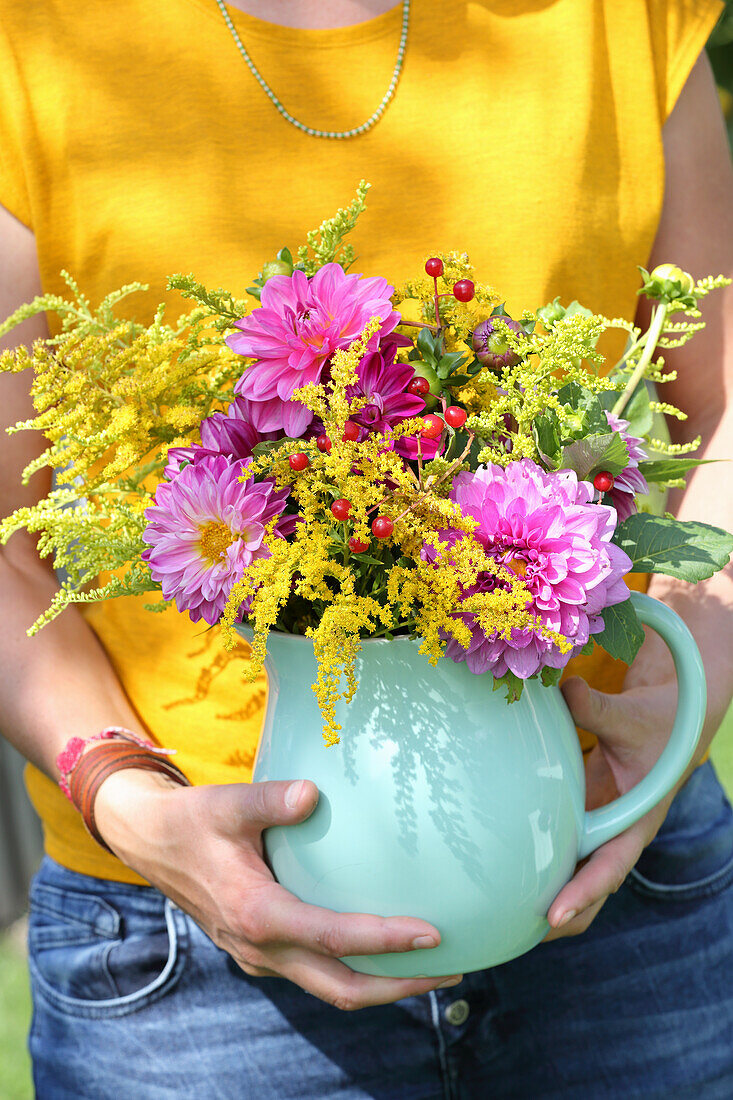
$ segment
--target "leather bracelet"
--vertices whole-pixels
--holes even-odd
[[[112,850],[99,833],[95,817],[95,802],[98,791],[105,779],[115,772],[123,769],[136,768],[165,774],[180,786],[191,786],[189,780],[177,766],[156,751],[152,745],[148,749],[127,739],[116,739],[96,743],[83,754],[71,772],[68,782],[71,799],[81,815],[85,826],[92,838],[103,848],[113,854]]]

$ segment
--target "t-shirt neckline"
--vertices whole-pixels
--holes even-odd
[[[310,48],[332,48],[350,45],[382,37],[392,32],[396,33],[402,21],[403,5],[401,1],[384,13],[359,23],[337,28],[317,29],[285,27],[250,15],[237,8],[227,5],[228,12],[245,45],[248,39],[303,46]],[[223,29],[227,29],[215,0],[185,0],[218,21]]]

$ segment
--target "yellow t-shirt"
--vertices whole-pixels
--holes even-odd
[[[661,209],[664,179],[661,129],[721,9],[719,0],[418,0],[413,7],[403,71],[394,100],[373,131],[352,140],[329,142],[303,135],[282,118],[248,71],[213,0],[75,0],[0,0],[0,201],[36,234],[44,289],[63,293],[59,270],[68,268],[93,301],[130,280],[149,281],[151,290],[130,300],[125,310],[143,320],[163,298],[174,315],[185,305],[163,289],[168,273],[193,271],[203,282],[242,294],[262,264],[284,244],[296,247],[312,227],[349,201],[360,177],[373,182],[368,209],[354,239],[359,259],[353,270],[400,280],[420,272],[424,257],[437,249],[469,251],[480,278],[500,288],[512,313],[561,295],[611,316],[634,316],[639,264],[649,257]],[[226,655],[215,637],[173,610],[152,616],[134,599],[97,606],[87,613],[143,723],[160,743],[178,749],[177,761],[195,783],[248,781],[266,696],[264,679],[249,687],[240,676],[245,649]],[[307,31],[277,27],[231,9],[232,19],[255,62],[289,111],[310,126],[345,130],[369,118],[389,84],[399,44],[400,7],[349,29]],[[29,767],[27,786],[45,824],[47,851],[64,865],[84,873],[139,883],[140,879],[88,839],[76,813],[48,777]],[[619,687],[623,668],[599,655],[581,666],[598,686]]]

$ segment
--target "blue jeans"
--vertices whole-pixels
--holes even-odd
[[[697,770],[678,796],[659,835],[584,935],[538,946],[527,955],[492,970],[471,974],[458,987],[347,1015],[319,1001],[283,979],[250,978],[183,913],[157,891],[78,875],[46,859],[32,885],[29,941],[34,1010],[30,1043],[39,1100],[378,1100],[479,1100],[502,1098],[585,1100],[688,1097],[704,1100],[733,1099],[733,813],[709,762]]]

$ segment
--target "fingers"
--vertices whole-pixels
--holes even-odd
[[[262,829],[276,825],[289,825],[305,820],[315,809],[318,799],[318,790],[315,784],[306,780],[276,781],[248,784],[243,793],[243,811],[249,824],[258,829]]]
[[[644,846],[644,840],[639,831],[632,828],[598,849],[577,872],[573,878],[561,891],[548,910],[548,921],[554,929],[569,927],[571,922],[594,907],[598,910],[608,895],[617,891],[625,880],[630,870],[637,862]],[[573,934],[569,931],[562,934]]]
[[[267,904],[261,896],[256,912],[251,913],[245,925],[247,940],[266,950],[269,944],[287,945],[305,948],[317,954],[337,958],[354,955],[366,955],[427,949],[437,946],[440,942],[440,934],[434,926],[420,919],[403,916],[387,917],[356,913],[340,913],[304,903],[273,882],[268,889]],[[266,922],[261,918],[266,912]]]
[[[622,732],[624,715],[626,710],[624,698],[622,694],[608,694],[592,689],[581,677],[572,676],[561,687],[565,700],[577,725],[594,733],[603,738],[612,738]]]
[[[357,973],[339,961],[298,949],[288,951],[288,957],[281,960],[280,971],[282,975],[322,1000],[344,1011],[351,1011],[366,1007],[392,1003],[407,997],[421,995],[434,989],[458,984],[462,979],[462,975],[427,978],[396,978],[378,977]]]
[[[608,899],[604,897],[593,905],[572,917],[559,927],[551,929],[542,942],[548,942],[557,939],[579,935],[586,931]]]
[[[227,834],[257,834],[266,828],[277,825],[293,825],[305,820],[314,810],[318,801],[318,790],[315,784],[305,780],[220,785],[200,789],[204,798],[208,793],[206,810],[210,821],[218,831]]]

